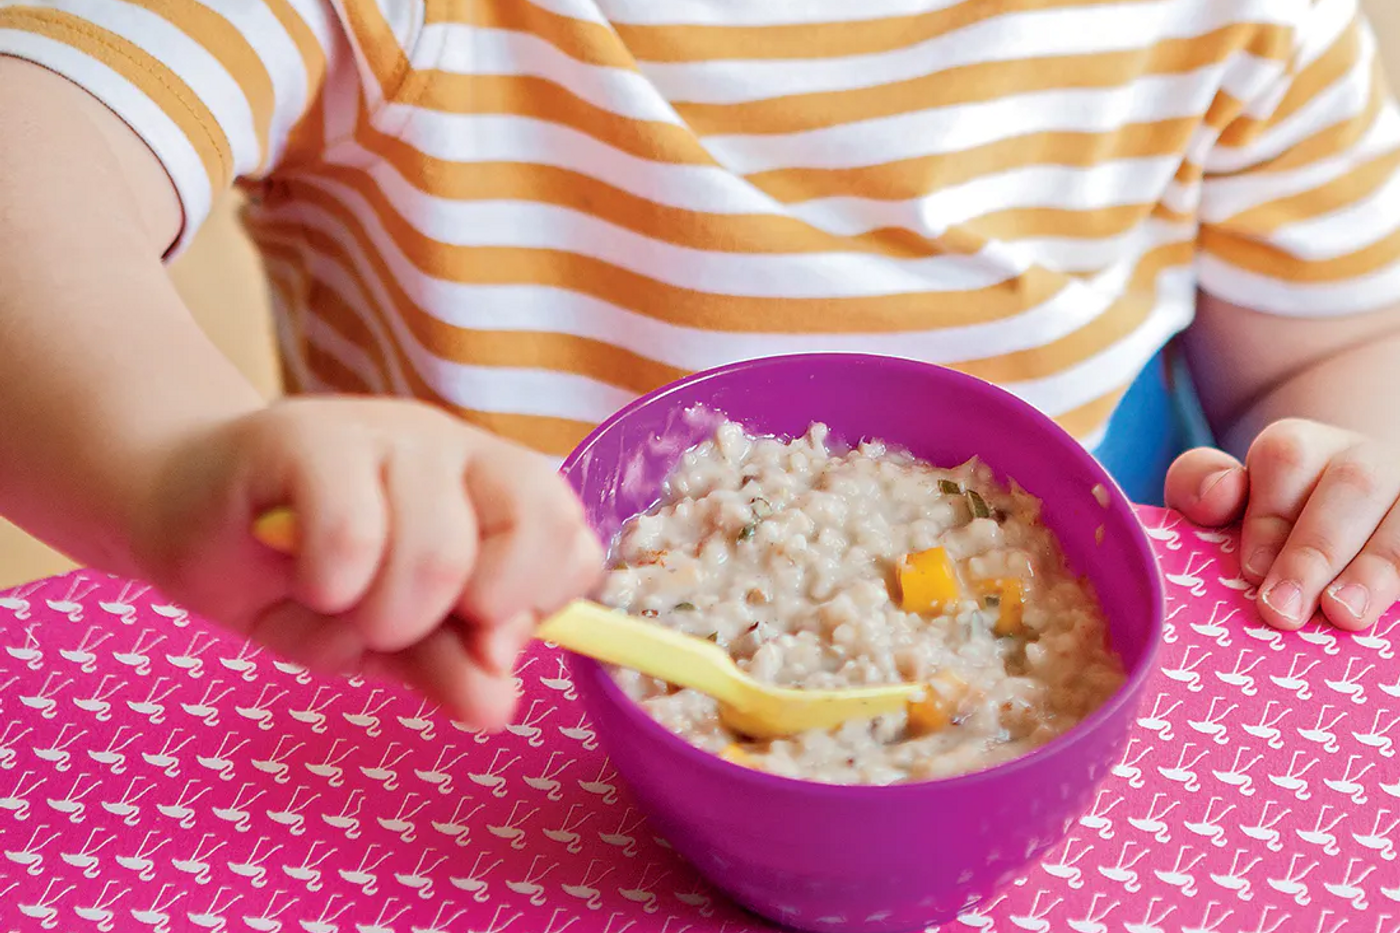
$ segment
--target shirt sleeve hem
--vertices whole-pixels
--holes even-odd
[[[104,105],[141,139],[163,168],[174,187],[182,213],[180,230],[163,257],[168,262],[184,252],[209,214],[214,195],[232,182],[228,177],[211,177],[197,154],[197,145],[180,126],[181,122],[198,127],[208,137],[200,142],[217,150],[221,148],[219,128],[210,126],[198,111],[184,102],[178,92],[167,96],[180,107],[179,120],[142,88],[145,82],[157,81],[174,91],[168,76],[159,74],[112,44],[103,45],[112,56],[110,61],[99,60],[76,47],[37,32],[29,32],[0,15],[0,55],[26,61],[63,77]],[[72,31],[61,23],[46,23],[47,28],[60,35]],[[232,172],[225,159],[219,159],[225,176]]]

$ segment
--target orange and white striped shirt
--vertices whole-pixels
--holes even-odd
[[[1374,37],[1354,0],[482,0],[0,0],[0,50],[63,73],[110,106],[147,141],[179,188],[188,240],[221,190],[239,182],[253,195],[246,220],[270,270],[289,384],[295,389],[410,394],[442,403],[471,421],[557,457],[634,396],[696,369],[756,356],[827,348],[887,353],[947,364],[1011,388],[1091,445],[1142,366],[1191,321],[1197,287],[1268,313],[1311,316],[1358,312],[1400,302],[1400,115],[1380,73]]]

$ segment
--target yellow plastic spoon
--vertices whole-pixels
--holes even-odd
[[[585,600],[575,600],[539,625],[534,637],[605,663],[628,668],[677,686],[694,689],[719,701],[722,722],[734,731],[755,739],[774,739],[807,731],[832,729],[849,720],[868,719],[905,710],[929,695],[929,688],[920,684],[895,684],[836,690],[807,690],[770,686],[754,680],[740,670],[722,648],[704,639],[686,635]],[[269,547],[286,554],[296,553],[299,538],[295,516],[287,509],[275,509],[261,516],[254,524],[253,537]]]

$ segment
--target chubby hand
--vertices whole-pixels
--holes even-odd
[[[1240,555],[1245,579],[1259,587],[1259,610],[1269,625],[1295,630],[1320,610],[1338,628],[1355,631],[1370,627],[1400,596],[1400,452],[1348,431],[1312,421],[1289,419],[1273,423],[1257,436],[1242,463],[1217,449],[1199,449],[1186,452],[1172,466],[1166,479],[1166,504],[1199,525],[1222,526],[1243,518]]]
[[[173,598],[298,663],[324,671],[369,673],[408,682],[461,722],[486,730],[505,726],[515,710],[512,667],[540,618],[588,591],[602,574],[602,553],[569,486],[543,459],[424,404],[399,400],[332,398],[286,401],[191,437],[162,459],[137,547],[147,576]],[[274,507],[290,507],[299,519],[298,555],[290,559],[256,542],[249,531],[256,517]]]

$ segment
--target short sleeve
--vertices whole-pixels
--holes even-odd
[[[212,201],[238,178],[265,173],[281,156],[291,134],[316,98],[327,71],[336,21],[326,0],[0,0],[0,54],[27,60],[67,77],[108,106],[146,142],[171,176],[184,210],[184,224],[175,252],[188,242],[208,214]]]
[[[1311,0],[1292,38],[1291,52],[1273,77],[1259,83],[1204,160],[1201,192],[1199,278],[1202,289],[1228,301],[1265,312],[1308,317],[1354,314],[1400,304],[1400,112],[1383,70],[1374,33],[1354,0]]]

